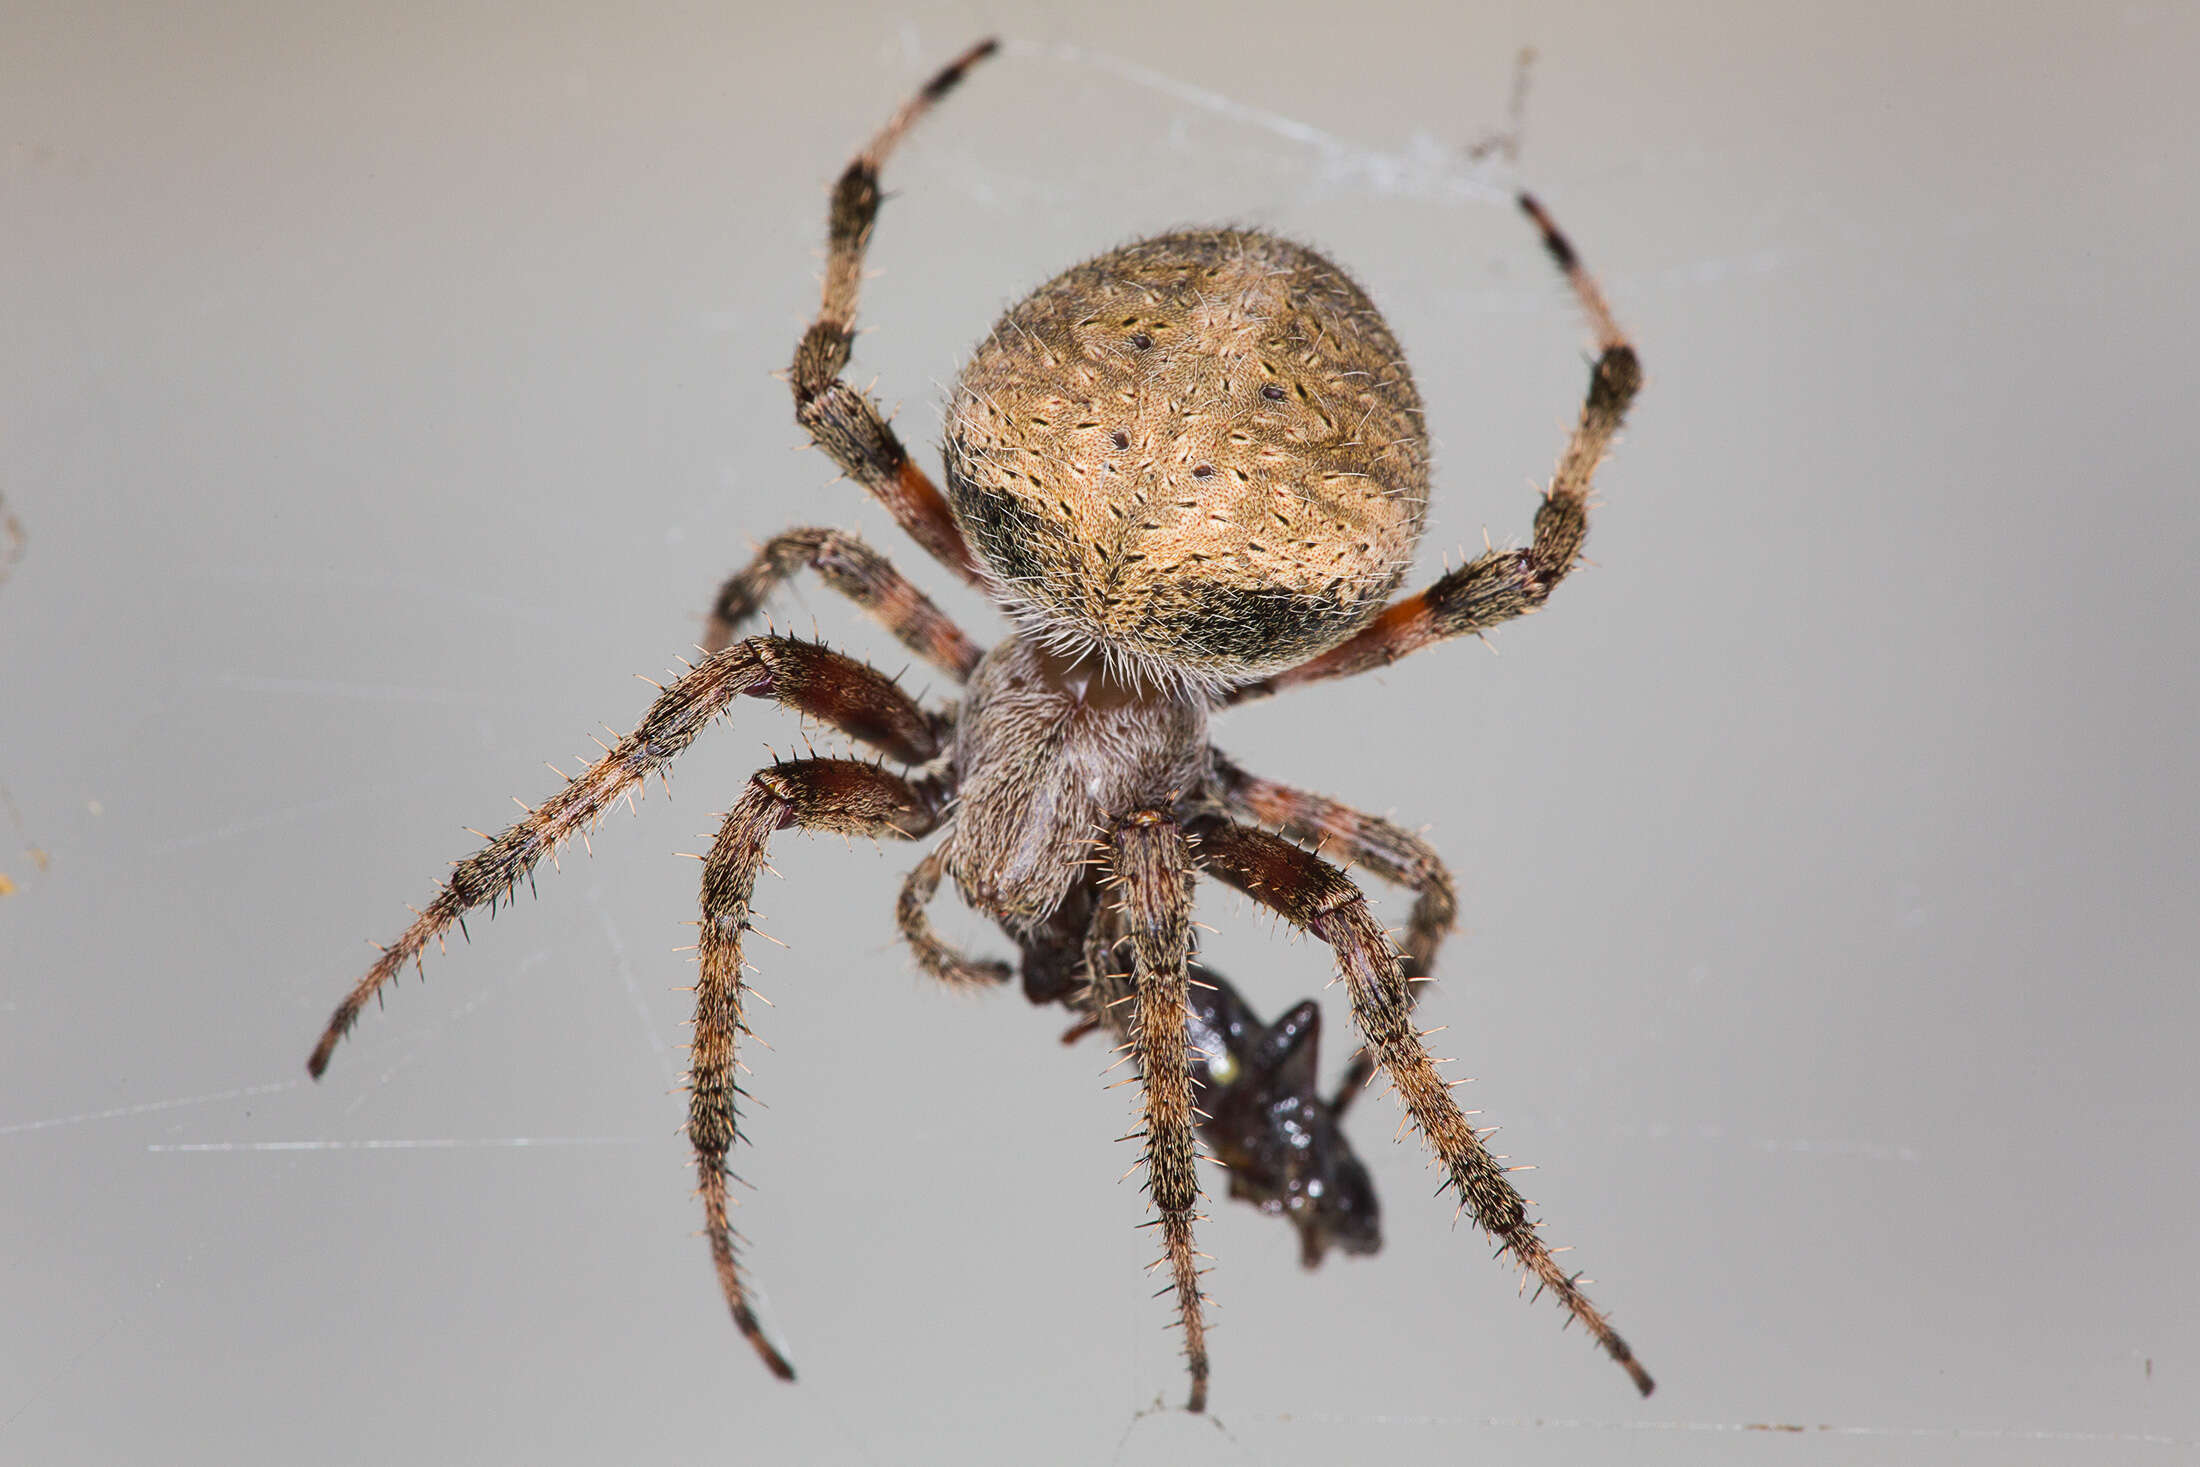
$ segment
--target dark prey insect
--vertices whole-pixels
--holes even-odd
[[[1376,1071],[1387,1077],[1465,1211],[1648,1393],[1652,1380],[1544,1242],[1524,1200],[1453,1098],[1414,1025],[1415,993],[1453,919],[1452,881],[1429,845],[1388,822],[1241,770],[1208,744],[1209,711],[1384,666],[1417,649],[1536,611],[1578,560],[1592,480],[1641,381],[1637,358],[1572,249],[1535,200],[1519,200],[1584,308],[1599,344],[1583,408],[1522,548],[1492,550],[1402,600],[1389,600],[1412,558],[1428,501],[1428,450],[1419,396],[1393,335],[1360,287],[1314,250],[1255,230],[1199,229],[1144,239],[1075,266],[1008,309],[953,387],[944,438],[945,494],[912,460],[872,399],[846,381],[862,266],[880,202],[879,168],[909,127],[995,47],[984,42],[936,75],[848,166],[832,192],[822,306],[795,351],[790,377],[798,423],[938,561],[994,600],[1015,630],[983,650],[872,549],[836,529],[782,533],[719,592],[702,661],[663,690],[632,734],[468,858],[337,1008],[308,1063],[315,1077],[381,987],[470,910],[508,897],[536,865],[677,756],[739,695],[774,700],[835,728],[884,756],[780,761],[752,776],[704,859],[687,1122],[717,1276],[736,1323],[775,1375],[793,1372],[753,1315],[727,1214],[728,1155],[739,1133],[736,1043],[748,1031],[743,951],[753,888],[772,834],[791,826],[905,840],[941,835],[902,887],[898,922],[922,970],[953,986],[996,987],[1012,968],[960,954],[934,934],[926,909],[944,876],[1015,944],[1027,997],[1064,1006],[1126,1047],[1139,1082],[1143,1168],[1190,1367],[1190,1410],[1204,1409],[1209,1371],[1197,1253],[1200,1136],[1229,1167],[1233,1192],[1293,1220],[1310,1264],[1331,1244],[1366,1252],[1378,1242],[1373,1190],[1336,1123]],[[1317,1011],[1305,1004],[1264,1026],[1231,987],[1195,965],[1191,910],[1196,872],[1233,886],[1332,948],[1362,1044],[1333,1102],[1312,1090]],[[959,707],[922,707],[885,675],[811,641],[740,634],[778,584],[805,567],[870,612],[909,648],[964,687]],[[1417,893],[1408,931],[1395,944],[1353,880],[1317,850]]]

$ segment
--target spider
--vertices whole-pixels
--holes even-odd
[[[1544,1242],[1524,1200],[1453,1098],[1413,1022],[1415,994],[1455,913],[1450,875],[1426,842],[1387,821],[1240,769],[1207,742],[1210,711],[1387,665],[1413,650],[1537,611],[1578,560],[1592,480],[1642,379],[1636,354],[1560,230],[1532,197],[1519,199],[1591,322],[1599,344],[1583,407],[1523,548],[1492,550],[1404,599],[1390,600],[1414,553],[1428,498],[1428,448],[1419,397],[1396,340],[1361,288],[1319,253],[1260,231],[1213,227],[1149,237],[1075,266],[1006,311],[963,370],[946,412],[944,493],[909,456],[873,399],[847,382],[861,269],[880,203],[880,166],[910,127],[997,46],[976,44],[902,105],[834,186],[820,311],[796,349],[789,376],[799,425],[936,560],[993,600],[1014,629],[989,651],[975,643],[879,554],[838,529],[794,529],[770,541],[717,595],[701,660],[661,691],[638,726],[600,759],[466,859],[337,1007],[308,1062],[315,1078],[383,985],[473,909],[509,899],[535,866],[678,756],[738,695],[774,700],[870,746],[883,761],[815,757],[778,762],[752,776],[704,857],[687,1122],[715,1273],[736,1325],[775,1376],[794,1372],[756,1320],[728,1218],[728,1155],[739,1134],[736,1043],[748,1030],[743,951],[755,882],[773,833],[791,827],[912,841],[943,832],[902,886],[897,922],[923,971],[954,987],[996,988],[1014,976],[1007,962],[970,958],[936,936],[926,912],[944,876],[1015,945],[1027,998],[1065,1006],[1128,1052],[1139,1084],[1143,1173],[1181,1328],[1192,1412],[1205,1409],[1209,1368],[1197,1253],[1200,1136],[1229,1167],[1234,1194],[1293,1219],[1310,1265],[1333,1243],[1364,1253],[1379,1242],[1373,1190],[1337,1123],[1377,1070],[1388,1077],[1464,1211],[1648,1393],[1653,1381]],[[1312,1088],[1319,1013],[1309,1002],[1265,1026],[1222,979],[1193,963],[1194,873],[1218,878],[1332,947],[1361,1042],[1332,1101]],[[902,643],[964,687],[960,706],[928,709],[874,669],[812,641],[740,633],[776,586],[805,567],[881,621]],[[1354,882],[1322,850],[1417,893],[1404,941],[1395,945]]]

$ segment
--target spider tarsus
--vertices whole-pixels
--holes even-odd
[[[956,86],[971,67],[996,53],[1001,45],[997,37],[987,37],[972,45],[969,49],[942,68],[926,85],[920,95],[925,103],[934,103],[944,97]]]
[[[1571,243],[1533,194],[1523,191],[1517,195],[1518,205],[1536,225],[1546,248],[1561,271],[1572,272],[1580,267],[1580,261]]]
[[[1655,1380],[1633,1357],[1631,1353],[1614,1352],[1614,1358],[1618,1361],[1629,1376],[1641,1396],[1647,1397],[1655,1391]],[[1624,1352],[1626,1348],[1622,1343],[1619,1351]]]
[[[759,1351],[768,1370],[778,1379],[791,1383],[798,1379],[793,1365],[775,1350],[766,1345],[759,1345]]]

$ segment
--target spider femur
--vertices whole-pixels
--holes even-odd
[[[1162,682],[1219,688],[1301,661],[1341,641],[1374,617],[1407,567],[1425,518],[1428,453],[1419,397],[1396,340],[1361,288],[1315,251],[1259,232],[1203,229],[1140,241],[1070,269],[1009,310],[977,350],[953,391],[944,442],[951,506],[1008,610],[1065,650],[1096,652],[1125,671]]]

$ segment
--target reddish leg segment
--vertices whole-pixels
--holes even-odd
[[[998,43],[987,39],[955,59],[907,102],[847,167],[835,187],[830,205],[827,259],[819,314],[798,345],[789,376],[798,421],[844,472],[871,492],[924,548],[971,583],[980,584],[975,561],[939,489],[911,459],[874,401],[841,377],[850,359],[862,267],[880,204],[879,171],[886,158],[910,127],[960,81],[965,71],[995,50]]]
[[[984,653],[938,607],[884,558],[850,533],[828,528],[804,528],[783,532],[762,548],[747,567],[723,583],[712,608],[702,645],[710,653],[729,645],[774,590],[796,571],[805,567],[817,573],[825,583],[876,617],[902,644],[959,682],[965,681]]]
[[[1487,629],[1539,609],[1577,561],[1587,533],[1587,502],[1597,467],[1607,453],[1643,380],[1638,357],[1566,238],[1532,196],[1521,195],[1520,204],[1541,231],[1546,248],[1568,279],[1598,338],[1599,350],[1580,419],[1562,455],[1535,521],[1532,543],[1525,549],[1489,552],[1420,592],[1387,608],[1361,633],[1305,663],[1241,686],[1227,700],[1235,704],[1309,682],[1349,676],[1379,668],[1431,643]]]
[[[827,722],[905,764],[923,764],[939,754],[950,727],[948,721],[921,708],[883,674],[818,644],[777,637],[752,638],[709,656],[662,691],[638,726],[607,754],[459,864],[427,907],[339,1004],[308,1061],[309,1073],[318,1078],[364,1008],[397,973],[477,906],[493,907],[569,839],[593,827],[605,811],[652,772],[665,768],[738,695],[770,698]]]
[[[1286,838],[1320,852],[1339,855],[1348,866],[1363,866],[1385,880],[1417,893],[1400,954],[1403,974],[1416,998],[1433,968],[1436,952],[1456,920],[1456,898],[1452,877],[1431,844],[1399,826],[1326,797],[1250,774],[1216,750],[1212,756],[1216,782],[1228,810],[1278,830]],[[1337,1090],[1334,1109],[1340,1116],[1365,1087],[1377,1067],[1373,1053],[1364,1047],[1356,1052]]]

